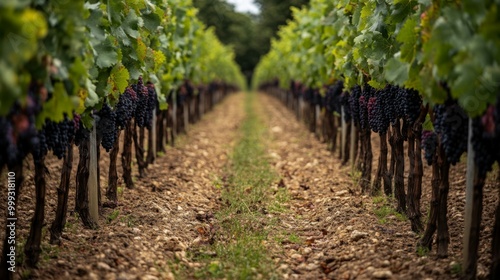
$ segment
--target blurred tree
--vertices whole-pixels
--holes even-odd
[[[215,27],[218,38],[226,45],[232,45],[235,50],[237,63],[239,64],[244,74],[250,79],[254,69],[261,56],[267,53],[270,48],[270,39],[275,36],[279,26],[285,24],[287,19],[291,18],[290,6],[300,6],[309,2],[306,0],[292,0],[288,1],[272,0],[255,0],[255,3],[259,5],[261,9],[261,15],[236,12],[234,5],[228,3],[224,0],[193,0],[194,5],[199,9],[198,16],[206,25]]]
[[[310,0],[254,0],[256,4],[258,4],[261,12],[259,16],[258,26],[259,32],[259,36],[256,37],[259,55],[266,54],[270,48],[270,39],[276,36],[279,26],[287,24],[286,21],[292,17],[291,11],[290,7],[301,7],[308,4]]]

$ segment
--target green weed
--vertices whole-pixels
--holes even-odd
[[[108,223],[111,223],[113,221],[119,216],[120,212],[119,210],[115,210],[109,214],[107,218]]]

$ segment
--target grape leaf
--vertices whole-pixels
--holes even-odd
[[[110,91],[110,92],[115,99],[118,99],[119,95],[123,92],[124,92],[129,83],[129,80],[130,76],[128,70],[122,65],[116,65],[112,70],[108,80],[108,87]]]
[[[409,65],[400,61],[399,59],[395,58],[390,58],[387,62],[384,69],[384,73],[385,77],[388,81],[398,85],[403,85],[406,80],[408,79],[409,75],[408,76],[409,70]]]
[[[130,10],[126,17],[123,21],[122,25],[124,30],[130,37],[134,38],[138,38],[139,36],[139,20],[137,15],[134,10]]]
[[[155,13],[147,13],[149,14],[144,14],[143,13],[142,18],[144,22],[144,27],[151,32],[153,32],[157,29],[161,22],[161,20],[159,16]]]
[[[96,65],[100,68],[105,68],[110,67],[114,65],[118,62],[118,55],[116,51],[115,47],[108,37],[99,44],[95,46],[96,56]]]
[[[398,42],[402,43],[400,48],[401,56],[401,60],[409,63],[414,59],[416,51],[417,40],[417,36],[414,35],[417,34],[416,26],[417,28],[417,23],[414,18],[409,18],[404,24],[399,33],[397,37]]]
[[[87,90],[88,92],[87,97],[85,100],[85,107],[88,108],[92,108],[99,102],[99,98],[95,90],[96,90],[96,86],[94,85],[90,79],[86,79],[86,84]]]
[[[75,96],[68,96],[68,95],[64,86],[60,81],[54,85],[54,90],[52,94],[52,98],[50,99],[44,104],[42,112],[38,115],[36,123],[37,127],[41,127],[47,118],[55,122],[59,122],[64,120],[64,114],[71,115],[73,111],[78,107],[79,103],[79,98]]]

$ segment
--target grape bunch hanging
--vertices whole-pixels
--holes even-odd
[[[444,149],[447,160],[453,165],[459,162],[462,154],[467,151],[468,133],[468,118],[466,114],[456,101],[449,100],[444,104],[434,106],[434,113],[435,119],[434,123],[435,131],[439,136],[440,142]]]
[[[436,153],[438,143],[438,139],[436,133],[432,131],[426,130],[422,133],[421,147],[424,151],[424,156],[428,164],[429,165],[430,165],[434,162],[434,158]]]
[[[500,99],[496,102],[496,106],[490,105],[483,116],[475,119],[474,118],[473,125],[472,145],[475,152],[474,159],[480,173],[479,175],[482,177],[486,176],[487,172],[491,171],[493,163],[496,161],[500,162],[500,152],[498,148],[500,141]]]
[[[104,104],[101,110],[97,114],[98,118],[96,118],[97,122],[97,138],[101,140],[101,144],[108,153],[112,148],[116,140],[117,136],[118,127],[116,125],[116,114],[108,104]]]

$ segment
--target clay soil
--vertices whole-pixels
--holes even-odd
[[[268,240],[269,250],[280,279],[459,279],[458,269],[461,262],[465,197],[465,163],[459,163],[451,169],[448,219],[451,239],[448,258],[438,260],[434,251],[417,253],[415,245],[420,236],[412,232],[408,220],[392,214],[382,219],[375,214],[381,206],[380,201],[370,196],[362,195],[350,166],[342,166],[337,155],[328,151],[326,144],[318,140],[277,99],[260,94],[257,101],[258,111],[269,131],[266,143],[270,161],[281,179],[271,188],[286,188],[289,199],[284,205],[287,210],[278,215],[280,222],[276,227],[294,235],[282,240]],[[244,117],[243,103],[246,96],[242,93],[230,95],[199,122],[191,127],[187,135],[180,138],[175,148],[171,147],[150,166],[144,179],[135,177],[136,189],[125,189],[120,177],[119,205],[116,209],[102,208],[98,230],[85,229],[73,213],[69,212],[61,246],[50,245],[48,229],[53,220],[57,201],[57,190],[62,162],[50,156],[48,160],[49,173],[47,188],[46,220],[41,259],[37,269],[18,267],[16,279],[175,279],[179,269],[197,270],[200,264],[191,262],[188,252],[209,243],[217,230],[214,214],[219,207],[220,192],[216,182],[224,173],[234,146],[238,139],[238,129]],[[486,279],[489,270],[491,241],[495,207],[498,202],[498,178],[491,176],[485,187],[478,279]],[[33,164],[28,161],[24,164],[26,180],[20,194],[17,240],[21,243],[26,240],[35,205],[33,174]],[[422,212],[425,220],[428,212],[430,196],[430,169],[426,166],[424,173]],[[108,154],[101,149],[101,188],[105,191],[109,161]],[[0,211],[4,216],[6,201],[6,172],[2,170]],[[378,137],[373,133],[373,162],[375,171],[378,157]],[[72,177],[68,210],[74,210],[75,181]],[[76,148],[72,175],[76,174],[78,155]],[[119,159],[117,171],[121,174],[121,164]],[[2,215],[2,230],[6,220]]]

